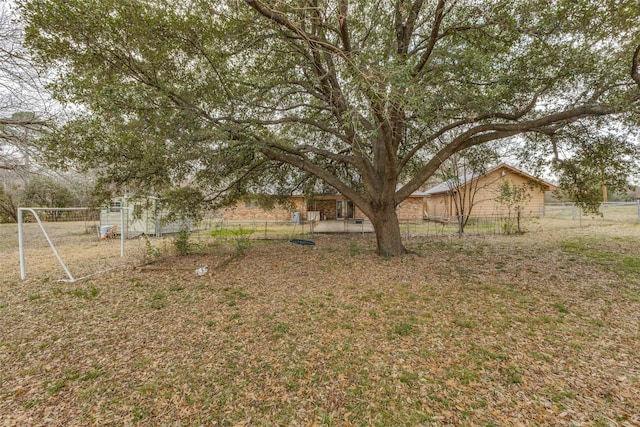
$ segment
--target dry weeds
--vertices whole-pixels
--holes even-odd
[[[75,283],[57,282],[42,276],[21,283],[12,272],[0,286],[0,425],[115,425],[168,426],[215,425],[438,426],[453,425],[492,426],[545,425],[640,426],[640,225],[625,228],[606,226],[520,236],[434,237],[409,240],[413,255],[386,260],[375,257],[371,238],[318,237],[316,247],[304,247],[280,241],[214,243],[207,254],[166,258],[155,264],[156,270],[118,269]],[[193,270],[209,264],[209,273],[199,277]]]

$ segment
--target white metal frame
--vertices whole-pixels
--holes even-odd
[[[36,211],[54,210],[59,211],[73,211],[88,210],[91,208],[38,208],[32,207],[28,208],[24,207],[18,207],[18,236],[19,244],[20,266],[21,280],[26,280],[26,274],[23,225],[23,212],[28,212],[32,213],[58,261],[63,268],[68,277],[70,282],[74,282],[79,279],[74,278],[69,269],[63,260],[50,237]],[[124,257],[125,253],[124,246],[124,217],[121,210],[120,220],[121,224],[121,237],[120,241],[121,251],[121,257]]]

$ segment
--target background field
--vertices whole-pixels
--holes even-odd
[[[140,268],[149,251],[144,239],[127,241],[127,259],[119,259],[119,241],[100,241],[72,224],[75,234],[60,229],[62,251],[74,272],[105,271],[75,283],[57,281],[65,276],[37,241],[37,233],[29,234],[28,281],[19,281],[15,228],[0,226],[2,270],[0,297],[0,425],[236,425],[431,426],[457,425],[490,426],[543,425],[640,426],[640,224],[598,220],[568,227],[542,221],[527,225],[532,232],[518,236],[434,234],[406,239],[412,254],[388,261],[375,256],[372,236],[315,236],[316,247],[304,247],[281,240],[251,240],[240,234],[223,241],[201,234],[190,239],[198,254],[174,257],[171,240],[152,241],[162,254],[153,264]],[[199,277],[194,269],[207,265],[207,273]]]

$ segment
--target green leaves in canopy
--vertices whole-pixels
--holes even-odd
[[[563,150],[572,150],[572,156],[554,161],[554,167],[560,178],[560,183],[563,193],[589,213],[598,213],[600,204],[604,199],[603,191],[624,193],[630,189],[629,178],[640,175],[640,146],[631,142],[632,135],[623,135],[607,134],[603,135],[575,132],[577,133],[565,135],[563,139],[556,142],[556,146],[560,145]]]

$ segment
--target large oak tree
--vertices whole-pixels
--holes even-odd
[[[592,119],[607,116],[620,122],[637,120],[640,95],[639,47],[640,43],[640,0],[384,0],[362,1],[334,0],[22,0],[30,46],[60,74],[55,89],[59,99],[73,103],[83,114],[49,138],[56,156],[101,170],[105,180],[145,188],[183,187],[182,197],[196,194],[203,202],[222,194],[227,201],[245,191],[307,185],[318,180],[349,198],[373,221],[380,255],[398,255],[404,251],[395,207],[426,181],[449,157],[468,148],[493,141],[510,142],[514,136],[544,136],[540,150],[553,153],[554,134],[570,124],[588,125]]]

